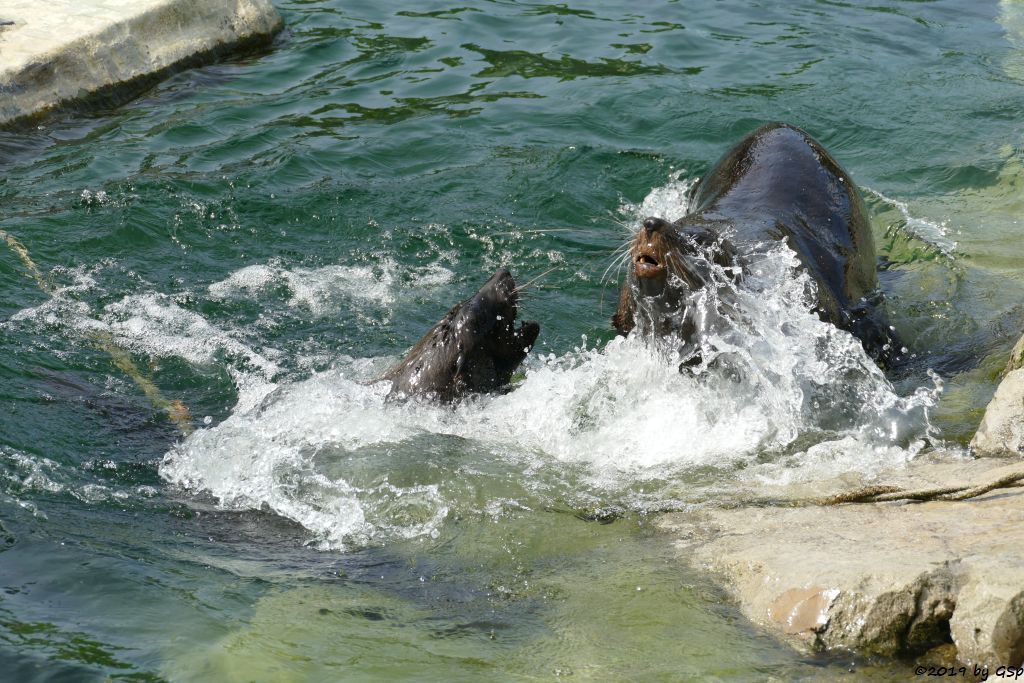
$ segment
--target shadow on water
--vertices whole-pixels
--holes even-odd
[[[466,105],[481,104],[509,98],[518,99],[541,99],[542,95],[526,92],[480,92],[487,87],[488,83],[476,83],[466,93],[432,98],[397,98],[395,106],[371,108],[354,103],[328,104],[311,112],[309,116],[287,117],[279,121],[279,125],[315,128],[332,135],[349,123],[368,122],[383,124],[394,124],[411,118],[441,113],[454,118],[475,116],[480,113],[481,108]],[[338,110],[345,112],[350,116],[323,116]]]
[[[702,67],[692,67],[679,71],[660,65],[651,65],[640,62],[619,59],[605,58],[598,62],[590,62],[564,55],[557,59],[550,58],[543,55],[520,50],[497,50],[489,49],[468,42],[461,47],[479,54],[491,65],[473,74],[478,77],[491,78],[503,78],[515,75],[524,78],[553,78],[564,82],[586,77],[635,76],[648,74],[665,75],[675,73],[692,75],[700,73]]]

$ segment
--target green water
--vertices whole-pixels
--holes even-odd
[[[968,441],[1013,342],[1024,329],[1021,218],[1024,7],[1021,2],[531,3],[472,0],[459,6],[295,0],[278,4],[288,27],[268,52],[176,75],[124,107],[0,133],[0,228],[22,242],[55,293],[42,293],[15,252],[0,252],[0,395],[0,671],[14,681],[581,680],[907,680],[910,664],[799,656],[748,624],[709,578],[684,564],[655,525],[657,508],[727,497],[734,488],[788,477],[875,471],[938,445],[956,450]],[[604,353],[617,283],[613,260],[645,198],[697,178],[735,139],[771,119],[800,125],[822,142],[866,190],[876,237],[888,265],[881,275],[892,317],[918,362],[893,382],[900,396],[931,385],[930,366],[945,382],[939,402],[889,444],[824,437],[806,414],[795,437],[774,437],[733,403],[691,439],[685,434],[649,463],[635,454],[652,433],[631,434],[629,406],[652,397],[612,381],[627,350]],[[454,411],[424,407],[384,409],[361,383],[401,354],[447,309],[504,264],[522,280],[554,268],[524,305],[543,330],[520,390]],[[186,404],[200,432],[188,440],[111,359],[109,337],[167,397]],[[658,412],[664,425],[702,409],[684,398]],[[622,516],[608,525],[582,519],[570,511],[614,507]],[[749,427],[751,445],[700,450]],[[540,396],[568,396],[575,408],[562,420]]]

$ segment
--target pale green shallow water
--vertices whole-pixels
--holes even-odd
[[[1024,328],[1021,217],[1024,8],[1020,2],[532,3],[472,1],[460,6],[297,0],[278,3],[289,28],[266,53],[180,74],[119,109],[46,122],[37,130],[0,132],[0,228],[19,238],[58,292],[44,296],[13,252],[0,253],[0,387],[0,668],[7,680],[335,681],[364,680],[908,680],[912,664],[800,657],[749,625],[708,578],[681,563],[653,523],[658,508],[728,499],[738,490],[898,465],[940,442],[955,450],[969,439],[1011,345]],[[691,386],[636,348],[605,348],[617,281],[601,277],[642,202],[671,214],[675,190],[698,177],[731,142],[771,119],[802,125],[832,152],[866,191],[878,242],[891,265],[882,275],[892,317],[919,361],[890,388],[877,378],[855,387],[909,398],[937,369],[946,387],[935,407],[907,398],[889,436],[860,393],[809,409],[781,390],[737,388],[711,377]],[[525,306],[543,334],[518,391],[455,409],[384,408],[365,380],[404,351],[435,319],[503,264],[522,279],[555,267]],[[186,403],[201,430],[187,442],[93,340],[110,333],[167,397]],[[615,507],[625,516],[608,525],[581,520],[571,510]]]

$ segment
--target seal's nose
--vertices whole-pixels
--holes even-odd
[[[662,219],[654,217],[649,217],[644,220],[643,225],[645,232],[648,237],[662,229],[668,225],[668,223]]]

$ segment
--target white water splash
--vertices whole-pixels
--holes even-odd
[[[280,367],[264,353],[259,353],[235,338],[234,334],[217,328],[200,315],[182,308],[167,296],[150,293],[130,296],[106,306],[100,319],[101,328],[107,331],[128,348],[134,351],[160,357],[179,357],[197,365],[212,365],[219,353],[225,353],[239,360],[268,380],[280,372]],[[275,356],[279,353],[270,349]]]
[[[688,196],[694,186],[698,182],[699,178],[686,179],[682,177],[685,173],[685,169],[679,169],[672,172],[666,185],[653,189],[639,204],[625,203],[619,209],[620,213],[636,224],[629,233],[631,238],[643,219],[649,216],[657,216],[669,221],[677,220],[686,214],[689,204]]]
[[[386,403],[387,384],[360,384],[346,368],[280,387],[252,410],[235,413],[217,427],[198,432],[171,451],[161,465],[162,476],[177,484],[214,493],[226,507],[266,507],[305,526],[329,547],[428,534],[440,528],[450,507],[459,504],[442,477],[423,481],[409,474],[418,468],[455,468],[445,457],[472,459],[458,466],[474,468],[473,453],[496,454],[533,472],[538,482],[560,478],[552,473],[565,466],[583,467],[585,485],[614,496],[641,481],[669,478],[688,469],[718,467],[726,479],[735,467],[755,465],[773,452],[784,452],[801,433],[820,432],[819,441],[800,453],[783,453],[784,464],[760,465],[751,475],[766,481],[823,478],[850,471],[869,473],[906,462],[920,449],[935,391],[922,390],[909,397],[898,397],[853,339],[804,312],[806,327],[782,346],[765,345],[751,357],[759,372],[737,382],[713,371],[680,373],[662,352],[634,339],[617,340],[600,350],[581,347],[561,357],[531,358],[525,380],[508,395],[476,397],[453,408],[420,402]],[[853,355],[831,368],[821,354],[823,344],[827,352]],[[786,308],[778,307],[776,333],[785,336]],[[449,437],[460,437],[458,455],[447,456]],[[388,479],[412,477],[413,483],[398,485]],[[438,449],[423,451],[424,442]],[[801,338],[810,328],[817,334]]]
[[[273,287],[285,286],[290,293],[289,306],[306,308],[315,316],[322,316],[336,310],[340,301],[353,300],[363,303],[372,303],[385,307],[394,303],[394,263],[376,270],[371,266],[347,266],[333,265],[314,269],[296,268],[291,270],[275,265],[258,264],[243,268],[231,274],[227,279],[210,285],[207,292],[215,299],[224,299],[245,297],[254,299]]]
[[[80,268],[54,271],[72,280],[71,284],[55,288],[48,299],[38,306],[23,309],[11,317],[9,324],[35,323],[58,328],[65,334],[87,342],[102,339],[101,347],[108,342],[135,353],[161,358],[176,357],[198,366],[208,366],[224,363],[239,389],[239,403],[235,409],[244,410],[273,388],[271,380],[281,373],[281,367],[275,359],[281,357],[281,352],[268,346],[258,350],[248,343],[238,331],[218,327],[199,314],[179,306],[172,297],[152,292],[127,296],[96,311],[78,297],[98,287],[97,272],[112,264],[104,262],[90,269]]]
[[[317,317],[336,313],[341,306],[354,304],[385,313],[385,319],[401,290],[398,265],[390,258],[377,265],[362,265],[358,266],[332,265],[311,269],[299,267],[288,269],[275,262],[247,266],[233,273],[226,279],[209,285],[208,294],[215,299],[259,298],[275,287],[285,287],[289,293],[288,305],[295,308],[304,308]],[[413,289],[436,287],[450,282],[455,275],[452,271],[436,263],[423,268],[412,269],[405,275]]]
[[[138,485],[127,487],[112,486],[93,480],[84,481],[80,468],[61,464],[44,456],[28,454],[8,447],[0,447],[0,495],[8,495],[21,506],[29,509],[35,514],[40,514],[34,504],[21,498],[27,494],[42,492],[50,494],[65,494],[87,504],[95,504],[111,502],[124,503],[155,497],[159,492],[151,485]],[[89,463],[83,468],[87,470],[105,466]]]
[[[889,197],[868,187],[861,185],[861,189],[895,208],[902,214],[904,221],[904,230],[910,235],[925,243],[934,247],[944,256],[953,259],[957,248],[957,242],[949,237],[947,226],[927,219],[917,217],[911,214],[907,203]]]
[[[366,384],[393,359],[343,360],[332,371],[278,388],[258,401],[248,400],[220,425],[198,432],[167,453],[160,474],[175,484],[211,492],[227,507],[268,508],[307,527],[326,548],[436,533],[454,507],[488,511],[494,500],[510,500],[507,488],[513,480],[526,498],[539,492],[565,500],[586,488],[596,501],[634,499],[638,485],[655,498],[690,471],[718,470],[721,478],[774,483],[822,479],[851,471],[866,476],[914,458],[930,431],[928,412],[937,399],[940,384],[900,397],[851,335],[825,323],[809,310],[814,286],[791,251],[779,243],[749,254],[750,272],[740,287],[719,272],[718,287],[698,294],[691,302],[704,316],[719,316],[727,300],[733,312],[701,339],[702,362],[680,373],[673,349],[634,338],[616,339],[601,349],[582,344],[564,355],[532,356],[525,365],[526,378],[509,394],[472,397],[453,408],[418,401],[386,403],[387,384]],[[682,216],[691,182],[676,177],[638,205],[623,206],[623,213],[637,222],[647,215]]]

